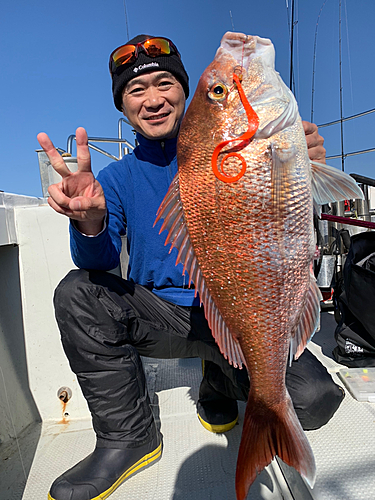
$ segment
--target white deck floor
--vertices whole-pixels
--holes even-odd
[[[85,403],[62,351],[52,308],[53,291],[60,279],[72,268],[67,239],[67,221],[36,199],[11,199],[14,209],[8,209],[5,194],[0,197],[0,257],[2,284],[0,300],[0,425],[0,488],[0,500],[46,500],[49,488],[54,479],[92,451],[95,440]],[[164,440],[164,453],[158,463],[125,482],[110,498],[116,500],[235,500],[234,483],[237,454],[245,405],[241,403],[239,425],[225,435],[215,435],[203,429],[196,416],[195,406],[201,375],[200,359],[184,360],[145,360],[149,391]],[[317,463],[317,480],[313,491],[309,490],[295,472],[275,462],[262,473],[251,488],[248,498],[252,500],[375,500],[375,403],[358,403],[349,393],[331,421],[320,430],[307,432]],[[332,314],[323,312],[321,331],[316,334],[309,347],[324,363],[337,381],[335,373],[341,366],[333,361],[331,353],[335,345],[333,336],[336,325]],[[73,396],[66,411],[55,393],[60,386],[70,386]],[[35,420],[38,413],[43,417],[43,424],[30,425],[20,433],[26,422]],[[69,412],[69,420],[64,423],[64,411]]]
[[[196,416],[195,407],[201,375],[200,361],[196,359],[183,360],[145,360],[149,391],[164,440],[164,451],[161,460],[150,468],[131,478],[116,490],[110,498],[116,500],[235,500],[234,481],[237,452],[241,435],[241,424],[245,405],[240,403],[240,424],[226,435],[215,435],[203,429]],[[371,500],[375,498],[375,404],[359,403],[348,393],[341,406],[332,420],[321,430],[306,432],[312,445],[317,463],[317,481],[313,491],[309,490],[293,470],[283,467],[284,475],[276,462],[261,474],[250,490],[248,499],[281,500],[303,499],[326,500]],[[83,419],[65,424],[43,425],[39,441],[37,428],[31,429],[8,454],[7,460],[2,462],[0,500],[37,500],[46,499],[50,484],[56,477],[92,451],[95,441],[90,421]],[[323,312],[322,317],[322,330],[316,336],[310,348],[326,365],[333,374],[342,365],[337,365],[331,357],[335,322],[331,313]],[[25,469],[33,458],[26,486],[23,492],[25,482],[20,457],[22,455]]]
[[[326,500],[375,500],[375,403],[357,402],[346,390],[346,396],[337,412],[327,425],[316,431],[311,431],[307,433],[314,452],[317,465],[317,479],[313,494],[313,499]],[[337,383],[342,384],[335,373],[343,366],[336,363],[332,358],[332,350],[336,345],[333,335],[336,325],[333,315],[326,312],[322,314],[322,327],[310,344],[311,351],[320,358],[333,376]]]

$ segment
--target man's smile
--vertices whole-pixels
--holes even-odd
[[[166,117],[169,116],[170,112],[166,113],[165,113],[157,115],[152,115],[143,119],[147,120],[158,120]]]

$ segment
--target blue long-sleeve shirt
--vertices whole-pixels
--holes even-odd
[[[129,255],[128,279],[145,286],[159,296],[176,304],[187,306],[200,304],[198,299],[194,299],[194,289],[186,289],[188,282],[188,275],[182,276],[182,265],[175,266],[177,254],[176,248],[169,253],[170,245],[164,246],[167,232],[159,233],[162,221],[153,227],[157,211],[177,170],[176,149],[177,139],[161,141],[151,141],[137,134],[139,144],[131,154],[125,156],[119,161],[110,164],[100,172],[97,178],[103,189],[106,199],[108,215],[106,229],[96,237],[83,236],[71,223],[70,228],[72,258],[77,267],[86,269],[109,270],[118,266],[121,249],[121,236],[127,234],[127,248]]]

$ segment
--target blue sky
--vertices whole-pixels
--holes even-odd
[[[67,0],[59,2],[51,0],[17,1],[4,0],[2,4],[0,20],[0,144],[1,148],[0,171],[0,190],[27,195],[42,196],[37,157],[37,132],[46,131],[57,146],[66,149],[67,138],[79,126],[84,126],[91,136],[117,137],[117,123],[121,115],[113,105],[107,58],[112,50],[128,40],[123,0]],[[192,95],[200,75],[213,58],[223,33],[233,30],[272,39],[276,50],[276,68],[289,84],[289,33],[286,0],[233,0],[191,0],[187,1],[167,0],[133,2],[126,0],[129,37],[142,33],[169,37],[177,44],[190,77]],[[342,1],[342,36],[344,117],[375,108],[373,85],[375,78],[375,2],[371,0]],[[319,124],[339,118],[338,0],[326,0],[319,23],[317,45],[315,89],[314,121]],[[303,119],[310,119],[313,52],[316,21],[324,0],[296,0],[295,57],[295,72],[296,96]],[[344,135],[346,152],[375,147],[375,113],[346,123]],[[375,152],[346,159],[346,170],[375,178]],[[340,154],[340,127],[322,128],[328,155]],[[106,157],[93,153],[93,169],[95,174],[109,162]],[[132,132],[124,126],[125,136],[132,141]],[[341,168],[341,161],[330,161],[331,165]],[[118,148],[109,146],[108,151],[116,154]]]

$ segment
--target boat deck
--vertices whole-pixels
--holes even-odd
[[[87,409],[61,350],[51,304],[52,291],[58,281],[72,265],[68,256],[62,264],[62,253],[68,255],[66,245],[61,250],[61,233],[66,231],[65,220],[54,214],[47,207],[36,204],[27,210],[15,209],[14,214],[17,237],[17,255],[21,260],[19,272],[19,293],[23,304],[16,313],[23,316],[23,325],[17,346],[18,352],[24,350],[22,359],[16,364],[20,368],[27,365],[27,375],[20,378],[22,387],[30,392],[39,412],[41,423],[35,421],[20,432],[13,431],[17,437],[0,444],[0,500],[46,500],[50,485],[56,477],[83,458],[93,450],[95,439]],[[163,437],[164,448],[162,458],[158,463],[129,479],[109,497],[118,500],[235,500],[234,479],[245,405],[241,403],[239,423],[234,429],[223,435],[212,434],[203,428],[197,419],[195,407],[201,375],[200,359],[172,360],[144,359],[149,391],[155,415]],[[310,490],[296,472],[276,460],[260,474],[250,490],[248,498],[252,500],[370,500],[375,498],[375,403],[358,402],[348,392],[341,406],[331,421],[321,429],[307,432],[317,462],[317,479],[314,489]],[[309,345],[309,349],[320,358],[338,383],[336,372],[342,367],[333,360],[331,353],[335,344],[333,336],[336,324],[332,313],[325,311],[322,315],[322,327]],[[17,424],[18,409],[13,399],[18,396],[9,379],[11,368],[0,370],[0,417],[8,421],[9,435]],[[0,246],[0,266],[5,284],[10,271],[9,253],[14,251],[14,244],[8,242],[6,253]],[[71,386],[74,396],[65,407],[55,394],[62,385]],[[15,365],[15,348],[9,348],[11,362]],[[58,251],[50,246],[55,239],[59,240]],[[36,249],[28,244],[37,238]],[[47,255],[52,256],[47,266],[45,260]],[[42,315],[44,309],[48,309],[48,314]]]
[[[135,500],[191,500],[235,500],[234,481],[237,453],[241,437],[242,423],[245,405],[241,403],[239,425],[225,435],[215,435],[205,430],[197,420],[195,407],[201,375],[201,365],[199,359],[171,360],[144,359],[150,395],[157,421],[163,436],[164,449],[161,460],[153,466],[128,480],[111,495],[112,500],[123,500],[131,498]],[[250,490],[248,499],[281,500],[304,499],[325,500],[369,500],[375,498],[375,405],[356,401],[348,392],[344,401],[332,420],[322,429],[306,432],[317,462],[317,480],[313,491],[307,487],[295,471],[276,461],[261,474]],[[12,496],[0,498],[31,500],[46,498],[49,487],[53,480],[92,451],[95,444],[95,439],[90,420],[85,419],[75,422],[43,425],[24,493],[20,496],[22,484],[14,490]],[[331,314],[325,311],[322,315],[322,330],[309,348],[323,361],[333,375],[339,367],[328,354],[334,346],[332,339],[335,323]],[[21,454],[25,446],[21,441]]]

